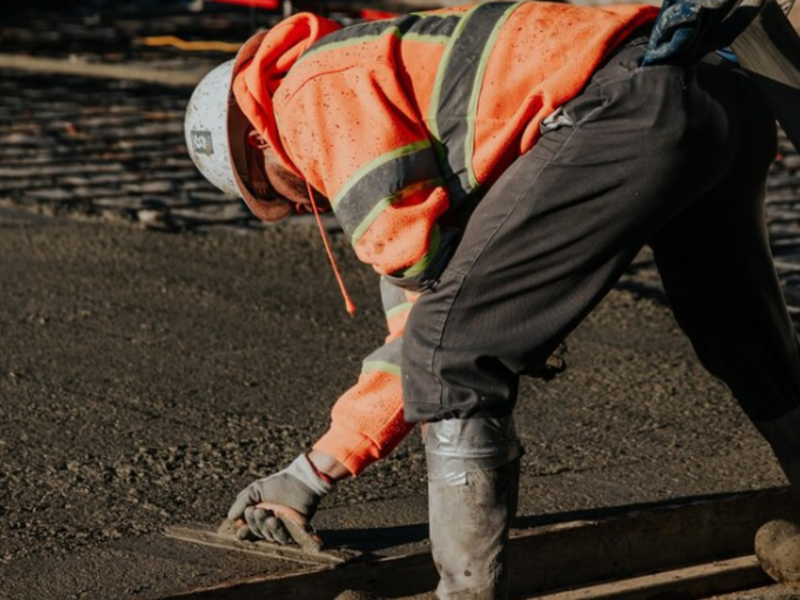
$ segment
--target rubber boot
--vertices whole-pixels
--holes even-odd
[[[517,508],[521,448],[513,430],[511,417],[503,419],[450,420],[427,425],[426,441],[429,481],[429,515],[432,555],[441,579],[436,591],[439,600],[505,600],[509,593],[508,560],[508,532]]]
[[[761,565],[767,574],[775,580],[794,588],[800,590],[800,522],[793,520],[776,520],[767,523],[758,530],[755,541],[755,551]],[[771,421],[756,423],[757,428],[771,445],[791,485],[800,507],[800,409],[796,409],[786,415]]]

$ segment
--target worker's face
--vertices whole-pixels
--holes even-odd
[[[312,203],[309,197],[310,188],[305,181],[284,167],[280,162],[277,155],[266,142],[254,130],[248,134],[247,147],[247,161],[250,178],[250,189],[259,198],[266,201],[275,200],[282,200],[294,206],[297,212],[310,212],[312,208]],[[320,212],[330,211],[330,202],[322,195],[313,190],[315,201]]]
[[[280,197],[296,205],[306,206],[310,206],[310,200],[308,197],[308,190],[305,181],[298,177],[281,165],[275,152],[269,147],[262,148],[265,170],[270,184],[275,194]]]

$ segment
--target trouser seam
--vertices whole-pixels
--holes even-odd
[[[434,369],[437,357],[441,349],[445,330],[451,316],[453,308],[459,297],[466,279],[491,242],[505,225],[514,213],[523,197],[527,196],[530,189],[541,177],[544,172],[561,154],[563,150],[572,139],[579,127],[576,125],[569,134],[553,157],[544,162],[535,177],[517,196],[513,204],[502,221],[486,239],[475,257],[464,271],[454,269],[454,274],[459,275],[459,283],[451,301],[448,306],[438,333],[436,345],[431,352],[431,356],[428,366],[428,372],[436,379],[439,389],[437,403],[440,408],[443,403],[443,395],[444,385]]]
[[[796,412],[800,412],[800,401],[797,404],[788,410],[784,413],[778,416],[767,419],[763,419],[753,420],[754,424],[761,425],[765,425],[774,423],[777,421],[779,421]]]
[[[537,159],[531,155],[527,158],[539,162],[542,166],[534,179],[517,196],[512,206],[503,220],[485,241],[478,254],[470,263],[467,269],[463,271],[457,271],[459,275],[466,278],[483,255],[486,249],[490,243],[507,222],[516,209],[523,196],[527,194],[530,189],[541,177],[547,167],[552,165],[559,157],[566,146],[570,143],[576,132],[580,129],[580,125],[576,124],[571,131],[558,150],[552,157],[546,160]],[[597,107],[581,120],[581,124],[589,118],[598,110],[603,107]],[[459,284],[459,294],[463,283]],[[447,310],[449,315],[450,309]]]

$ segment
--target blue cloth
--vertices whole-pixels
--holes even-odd
[[[717,54],[724,59],[731,62],[738,64],[738,59],[730,48],[722,48],[724,49],[717,50]]]
[[[667,64],[690,64],[696,62],[709,53],[729,45],[750,23],[758,11],[758,7],[742,7],[733,12],[738,0],[665,0],[654,26],[642,65]]]

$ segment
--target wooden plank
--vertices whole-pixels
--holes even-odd
[[[274,543],[241,541],[235,539],[228,535],[221,535],[215,530],[204,525],[192,524],[180,526],[174,526],[167,528],[165,535],[169,538],[241,553],[272,558],[277,558],[310,565],[337,566],[360,556],[359,552],[335,550],[330,551],[308,552],[296,546],[282,546]]]
[[[704,500],[656,510],[645,510],[603,520],[562,524],[528,532],[515,540],[511,557],[511,567],[514,574],[513,589],[521,593],[542,592],[610,578],[620,578],[728,557],[752,554],[755,531],[766,521],[786,515],[800,516],[800,503],[787,489],[782,491],[740,495],[713,501]]]
[[[780,0],[779,4],[789,6],[787,16],[791,24],[795,31],[800,32],[800,5],[794,0]]]
[[[796,149],[800,150],[800,38],[775,0],[763,0],[763,4],[757,16],[744,32],[733,42],[732,47],[741,65],[754,81],[786,132]]]
[[[759,566],[757,558],[753,555],[742,557],[648,575],[540,596],[536,596],[537,600],[651,600],[655,598],[704,598],[751,588],[772,582]]]
[[[513,533],[510,545],[512,594],[517,597],[588,585],[593,582],[619,579],[713,561],[717,559],[751,554],[754,534],[765,521],[780,517],[800,518],[800,503],[787,489],[736,495],[720,499],[707,499],[652,509],[644,509],[609,517],[553,524]],[[159,596],[159,600],[195,598],[199,600],[253,600],[267,598],[274,600],[327,600],[348,589],[368,591],[388,598],[424,593],[434,589],[438,578],[429,552],[425,550],[396,557],[370,560],[366,557],[333,568],[325,567],[285,577],[267,577],[244,580],[168,596]]]
[[[381,597],[394,598],[425,593],[434,589],[438,579],[431,557],[427,552],[394,558],[389,558],[366,562],[354,562],[338,568],[318,568],[312,571],[295,573],[287,577],[258,577],[231,582],[212,588],[204,588],[166,596],[157,596],[159,600],[331,600],[345,590],[360,590],[373,592]]]
[[[109,64],[95,63],[9,54],[0,54],[0,69],[9,69],[35,73],[55,74],[97,78],[139,81],[175,87],[195,87],[206,73],[207,69],[182,71],[157,69],[149,67],[126,64]]]

